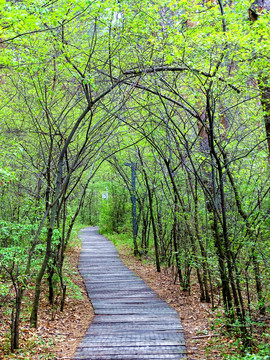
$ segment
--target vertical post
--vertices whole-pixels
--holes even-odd
[[[133,233],[133,237],[134,251],[134,255],[137,256],[139,254],[137,242],[136,237],[137,239],[137,233],[138,229],[137,225],[136,206],[136,192],[135,194],[136,188],[136,167],[134,163],[133,162],[131,163],[126,163],[123,165],[128,166],[131,168],[131,193],[132,209],[132,213]]]

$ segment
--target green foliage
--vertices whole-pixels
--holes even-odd
[[[86,194],[86,199],[80,213],[81,219],[84,223],[87,221],[89,225],[100,226],[100,232],[104,234],[107,233],[113,233],[130,232],[132,226],[130,222],[131,202],[128,191],[124,185],[119,182],[119,179],[115,178],[116,174],[110,174],[110,173],[105,176],[103,181],[95,181],[91,183]],[[103,171],[109,171],[109,168],[103,167]]]
[[[226,357],[226,359],[231,360],[269,360],[270,358],[270,345],[268,344],[263,344],[258,346],[258,351],[255,352],[257,353],[250,353],[248,350],[245,355],[237,355]]]
[[[133,240],[131,236],[127,234],[123,233],[116,234],[108,233],[104,233],[103,235],[113,242],[117,249],[118,250],[119,250],[124,247],[128,249],[131,254],[133,250]]]
[[[130,218],[129,214],[131,211],[129,203],[130,201],[127,191],[123,187],[116,183],[112,182],[107,189],[109,190],[102,193],[107,197],[108,194],[108,199],[103,199],[100,205],[100,211],[99,220],[100,232],[104,234],[105,233],[112,233],[114,232],[119,233],[124,232],[128,230],[127,224],[127,220]]]

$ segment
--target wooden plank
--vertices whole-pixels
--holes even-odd
[[[154,340],[148,341],[128,341],[124,338],[121,343],[119,340],[117,342],[113,343],[111,341],[107,341],[101,340],[102,341],[97,341],[97,339],[90,341],[88,337],[87,342],[87,343],[81,344],[83,345],[79,348],[82,349],[91,349],[93,350],[103,348],[101,349],[112,348],[116,348],[118,352],[122,351],[123,348],[128,348],[129,351],[131,349],[129,348],[144,347],[151,347],[153,351],[156,350],[160,351],[161,346],[163,351],[164,350],[180,349],[180,346],[184,347],[186,345],[182,342],[181,344],[179,341],[172,342],[174,341],[152,341]],[[118,348],[120,347],[121,349]]]
[[[146,359],[147,360],[174,360],[187,359],[186,354],[157,354],[159,355],[152,354],[154,355],[148,354],[138,354],[134,355],[128,354],[118,355],[112,354],[108,356],[108,355],[82,354],[80,355],[76,353],[74,359],[75,360],[142,360]]]

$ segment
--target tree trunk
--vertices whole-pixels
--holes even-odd
[[[53,230],[51,227],[48,229],[47,240],[47,244],[45,258],[44,256],[43,262],[38,274],[36,281],[35,289],[35,293],[31,314],[30,319],[30,323],[31,327],[37,327],[37,317],[38,313],[39,301],[41,289],[41,283],[47,267],[48,262],[50,258],[51,253],[52,237]]]
[[[16,296],[15,311],[14,309],[12,310],[11,325],[11,351],[13,354],[14,350],[19,349],[19,330],[20,316],[22,300],[23,293],[23,289],[21,288],[17,288],[16,292]]]

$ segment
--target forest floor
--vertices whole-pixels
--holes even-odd
[[[43,290],[39,309],[38,328],[36,329],[30,328],[29,323],[30,314],[29,310],[34,291],[29,289],[25,296],[27,304],[22,308],[26,309],[23,313],[21,317],[20,349],[13,354],[9,353],[9,335],[7,335],[9,328],[10,314],[0,306],[0,359],[7,360],[15,359],[32,360],[39,360],[43,359],[52,360],[71,360],[74,353],[78,345],[81,341],[93,318],[94,314],[91,304],[87,295],[83,280],[79,273],[77,268],[79,260],[80,251],[80,247],[78,244],[69,251],[66,256],[66,261],[67,265],[66,272],[75,286],[72,291],[67,293],[64,311],[60,313],[58,305],[54,310],[50,307],[45,291],[45,284],[43,284]]]

